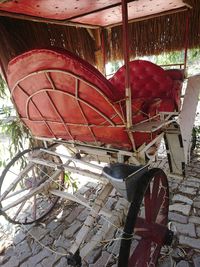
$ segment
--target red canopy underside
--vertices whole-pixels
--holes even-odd
[[[121,12],[121,1],[117,0],[69,0],[71,1],[61,0],[17,0],[13,1],[9,1],[4,3],[0,3],[0,10],[9,12],[14,13],[27,15],[44,18],[59,20],[66,20],[74,22],[93,25],[104,26],[120,23],[122,19]],[[137,1],[129,1],[129,18],[130,20],[139,18],[180,8],[185,6],[182,0],[141,0]]]

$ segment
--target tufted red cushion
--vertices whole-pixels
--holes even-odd
[[[174,80],[178,80],[183,81],[184,79],[184,70],[180,69],[168,69],[170,70],[165,70],[168,76]]]
[[[166,111],[170,112],[180,109],[180,94],[182,86],[183,72],[180,70],[165,70],[158,66],[148,61],[142,60],[136,60],[129,63],[130,65],[130,82],[132,94],[132,99],[133,103],[140,101],[137,99],[140,99],[142,103],[140,106],[141,112],[143,112],[144,118],[146,114],[147,115],[153,116],[160,111]],[[119,95],[125,95],[125,66],[120,68],[110,80],[111,83],[120,91]],[[134,109],[133,110],[133,123],[137,123],[137,122],[142,120],[142,116],[136,116]]]
[[[162,68],[148,61],[140,60],[136,60],[129,63],[130,65],[130,81],[132,93],[132,98],[144,98],[167,97],[171,97],[171,91],[173,83],[172,79],[170,78]],[[110,80],[110,82],[122,93],[120,94],[124,94],[125,86],[125,65],[118,70]]]
[[[172,100],[168,98],[164,98],[166,99],[156,99],[150,103],[149,104],[147,109],[147,113],[148,113],[150,117],[154,116],[159,112],[173,112],[175,108],[176,107],[172,104]]]

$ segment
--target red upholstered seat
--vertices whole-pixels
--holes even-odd
[[[182,75],[180,71],[174,70],[176,71],[171,70],[168,72],[156,65],[148,61],[142,60],[136,60],[129,63],[130,69],[130,82],[132,94],[132,118],[133,124],[141,122],[147,119],[147,118],[155,116],[159,112],[172,112],[180,108],[180,94],[182,86]],[[123,66],[118,70],[110,80],[113,86],[117,88],[120,92],[121,95],[125,94],[125,67]],[[132,134],[137,147],[144,143],[148,143],[156,136],[148,133],[137,132]]]
[[[34,136],[53,138],[62,138],[60,139],[94,143],[99,145],[108,144],[114,147],[129,149],[133,148],[125,128],[125,124],[118,105],[113,103],[120,98],[115,89],[105,78],[99,71],[83,60],[68,52],[63,52],[44,49],[37,49],[25,53],[12,60],[9,64],[7,73],[8,81],[12,96],[21,119],[31,131]]]
[[[132,144],[125,125],[125,103],[124,99],[125,95],[125,71],[124,67],[120,68],[114,76],[109,81],[95,68],[83,60],[69,52],[44,49],[37,49],[25,53],[17,57],[10,62],[8,66],[7,77],[12,97],[18,112],[21,119],[30,130],[34,136],[50,138],[60,138],[64,140],[80,141],[100,145],[108,145],[113,147],[132,150]],[[173,111],[176,107],[178,99],[177,93],[179,89],[178,84],[174,94],[173,87],[177,80],[171,78],[163,69],[152,63],[145,61],[137,60],[130,63],[132,98],[133,124],[137,123],[147,119],[147,115],[153,116],[158,111]],[[144,143],[150,142],[155,136],[147,133],[133,133],[133,137],[137,148]]]
[[[176,105],[176,109],[179,110],[180,110],[181,102],[181,92],[183,84],[184,78],[184,70],[180,69],[168,69],[170,70],[166,70],[166,72],[170,77],[173,81],[173,88],[172,92],[173,94],[173,98],[175,101]]]
[[[168,111],[170,112],[176,110],[180,107],[179,100],[180,102],[180,95],[177,93],[180,92],[181,86],[181,81],[177,82],[176,78],[180,78],[180,73],[173,73],[172,69],[170,74],[160,67],[148,61],[142,60],[136,60],[129,63],[130,69],[130,80],[132,95],[132,103],[137,102],[140,100],[144,101],[141,106],[141,110],[145,116],[145,114],[152,116],[159,111]],[[114,87],[118,88],[118,90],[124,95],[125,81],[125,67],[123,66],[118,70],[110,80]],[[134,123],[135,118],[133,118]]]

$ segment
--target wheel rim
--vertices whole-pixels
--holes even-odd
[[[28,149],[20,153],[15,157],[11,161],[6,167],[3,172],[1,178],[0,190],[1,192],[0,196],[1,202],[1,212],[9,221],[13,223],[24,224],[29,224],[42,219],[50,212],[55,205],[59,197],[48,194],[48,189],[52,187],[61,189],[63,185],[64,178],[64,174],[62,171],[59,175],[53,182],[51,179],[51,175],[55,172],[55,168],[53,167],[44,166],[40,163],[36,163],[29,161],[33,158],[38,158],[41,160],[45,160],[48,156],[48,160],[54,163],[61,163],[60,157],[54,156],[50,156],[46,153],[37,149],[32,150]],[[45,183],[49,182],[48,183],[48,188],[47,187],[34,194],[26,199],[26,198]],[[16,201],[22,199],[19,204],[15,206]],[[7,209],[10,204],[11,208]]]
[[[144,218],[149,225],[155,223],[161,225],[166,225],[168,221],[169,192],[167,178],[165,174],[162,170],[158,169],[152,169],[150,172],[151,177],[151,181],[148,187],[144,197]],[[139,228],[138,222],[137,224],[136,222],[135,233],[143,237],[138,243],[134,251],[130,253],[130,256],[128,264],[129,267],[151,267],[156,266],[157,260],[159,256],[161,248],[163,244],[158,244],[148,237],[145,238],[146,234],[145,232],[151,228],[146,229],[142,232]]]

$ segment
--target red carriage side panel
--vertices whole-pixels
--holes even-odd
[[[122,97],[112,85],[93,67],[83,60],[72,54],[67,52],[54,51],[45,49],[40,49],[27,52],[14,59],[9,63],[7,77],[12,96],[20,117],[35,136],[54,138],[60,138],[64,140],[68,140],[88,142],[98,144],[108,144],[114,147],[120,148],[131,149],[132,146],[125,128],[124,120],[118,104],[113,103]]]

